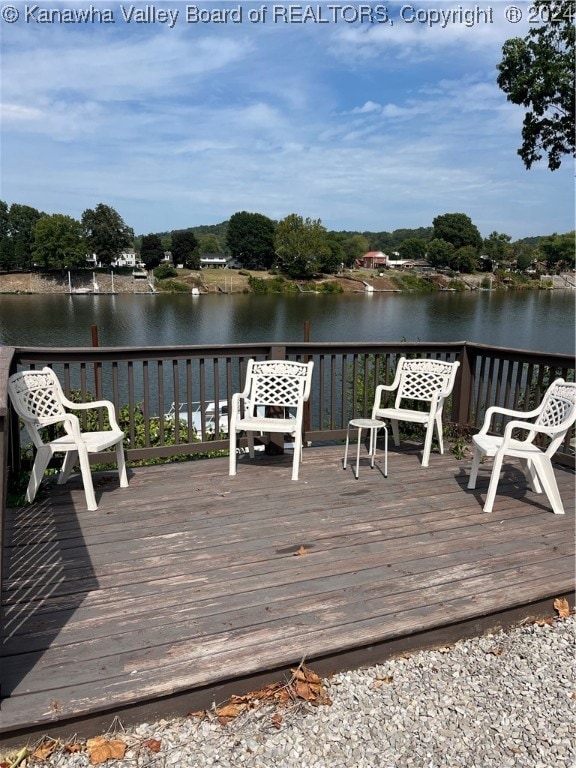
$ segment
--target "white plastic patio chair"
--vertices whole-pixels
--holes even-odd
[[[254,458],[254,434],[263,432],[287,434],[294,436],[294,449],[292,475],[292,480],[298,480],[299,463],[302,459],[302,437],[304,404],[309,398],[312,378],[313,362],[303,363],[292,361],[264,361],[260,362],[250,359],[247,364],[244,391],[232,395],[229,419],[230,453],[229,466],[229,475],[236,475],[236,459],[237,433],[246,431],[250,457]],[[261,415],[263,406],[278,406],[287,415],[286,409],[290,409],[288,417],[276,418]]]
[[[376,387],[374,403],[372,411],[372,419],[390,419],[395,446],[400,445],[398,421],[422,424],[426,426],[426,431],[422,462],[423,467],[428,467],[434,428],[436,427],[440,453],[443,454],[442,419],[443,407],[446,399],[452,392],[459,363],[430,359],[408,359],[402,356],[398,361],[394,382],[390,385],[380,385]],[[394,407],[383,407],[382,400],[383,393],[396,391]],[[427,409],[417,410],[408,406],[410,402],[430,403]]]
[[[557,379],[548,388],[540,405],[532,411],[517,411],[494,406],[487,409],[483,426],[478,434],[473,436],[474,453],[468,488],[475,489],[480,459],[485,456],[494,457],[487,497],[483,508],[484,512],[492,512],[504,456],[519,458],[530,487],[535,493],[545,492],[555,514],[564,514],[564,509],[560,496],[551,460],[576,420],[576,384]],[[506,423],[503,435],[489,435],[488,431],[494,414],[501,414],[508,417],[517,417]],[[535,438],[541,434],[547,444],[541,447],[535,444]]]
[[[79,461],[88,510],[97,510],[88,454],[115,447],[120,484],[122,488],[128,487],[123,445],[124,434],[117,424],[114,407],[110,401],[104,400],[82,403],[74,403],[66,398],[56,374],[47,366],[41,370],[27,370],[12,375],[8,382],[8,389],[14,409],[23,422],[36,450],[36,454],[26,494],[26,501],[32,504],[49,462],[54,454],[64,453],[65,457],[58,478],[58,484],[64,484],[68,479],[77,460]],[[79,418],[66,409],[84,410],[96,408],[107,408],[110,429],[102,431],[81,431]],[[46,442],[43,438],[43,428],[61,423],[67,434]]]

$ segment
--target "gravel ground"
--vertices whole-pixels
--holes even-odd
[[[548,625],[528,625],[509,631],[460,642],[454,646],[393,659],[381,665],[336,675],[320,683],[333,704],[313,706],[303,700],[281,708],[260,705],[223,725],[215,715],[145,723],[125,732],[119,725],[105,739],[118,739],[129,745],[122,759],[112,759],[103,764],[116,768],[154,767],[215,768],[246,766],[253,768],[527,768],[576,768],[576,618],[571,616]],[[83,768],[92,764],[84,744],[82,752],[68,754],[60,745],[42,765],[65,768]]]

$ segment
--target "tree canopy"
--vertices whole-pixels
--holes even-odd
[[[447,213],[436,217],[433,219],[433,233],[434,239],[441,239],[453,245],[455,249],[470,246],[478,251],[482,245],[482,238],[478,229],[473,223],[469,216],[462,213]]]
[[[531,28],[525,38],[511,38],[504,43],[502,60],[497,67],[498,71],[497,84],[507,95],[508,100],[527,109],[523,122],[522,145],[518,152],[528,170],[546,154],[549,170],[555,170],[560,167],[563,155],[575,155],[575,81],[576,59],[576,30],[574,24],[576,0],[534,0],[533,9],[542,22],[540,26]]]
[[[229,221],[226,238],[227,245],[233,258],[246,267],[257,267],[267,269],[271,267],[275,259],[274,238],[276,225],[273,220],[261,214],[242,211],[232,215]]]
[[[173,263],[176,265],[181,264],[185,267],[191,269],[198,269],[200,265],[198,250],[198,240],[192,230],[181,230],[172,232],[170,251],[171,249]]]
[[[36,263],[40,264],[46,269],[67,269],[86,266],[86,246],[81,223],[70,216],[59,214],[53,214],[40,218],[34,228],[34,241],[33,256]]]
[[[36,224],[45,214],[32,207],[14,203],[9,208],[3,200],[0,212],[0,267],[9,270],[14,269],[27,270],[33,267],[34,228]]]
[[[332,252],[328,242],[326,229],[322,226],[321,221],[303,217],[296,214],[291,214],[277,224],[275,242],[278,268],[289,277],[307,279],[312,277],[320,271],[322,262],[330,259]]]
[[[110,266],[113,261],[118,258],[125,248],[133,246],[134,234],[132,229],[126,225],[121,216],[111,207],[100,203],[93,209],[86,209],[83,213],[81,219],[87,244],[89,251],[95,254],[98,262],[105,266]]]
[[[161,238],[155,234],[150,234],[142,237],[141,242],[141,246],[140,257],[147,270],[154,270],[161,262],[164,255],[164,251]]]

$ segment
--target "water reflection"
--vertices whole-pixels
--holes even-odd
[[[411,294],[388,294],[329,296],[302,294],[294,296],[210,295],[195,297],[188,295],[104,295],[98,296],[0,295],[0,343],[15,346],[88,346],[91,342],[91,326],[97,324],[101,346],[161,346],[296,341],[303,340],[304,322],[310,321],[312,341],[467,341],[551,352],[574,354],[574,293],[566,291],[505,292]]]

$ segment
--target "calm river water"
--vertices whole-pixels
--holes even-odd
[[[573,291],[527,291],[523,292],[496,292],[413,294],[352,294],[335,296],[305,295],[289,296],[256,296],[248,294],[191,296],[187,295],[0,295],[0,344],[19,346],[90,346],[91,325],[98,326],[100,346],[204,345],[255,342],[299,341],[303,339],[304,321],[310,321],[311,341],[470,341],[506,347],[571,354],[575,351],[575,307]]]

